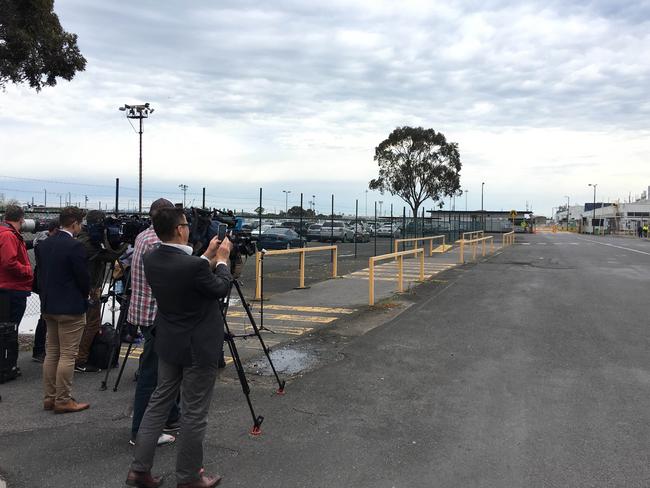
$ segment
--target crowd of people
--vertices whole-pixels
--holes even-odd
[[[175,443],[179,436],[176,470],[177,486],[181,488],[204,488],[216,486],[222,478],[208,475],[203,470],[203,445],[209,409],[218,368],[223,365],[224,327],[218,300],[227,296],[232,280],[228,263],[233,244],[226,238],[221,243],[216,236],[201,256],[195,256],[188,242],[190,230],[184,212],[162,197],[152,204],[150,210],[152,225],[138,235],[130,252],[130,297],[126,320],[132,326],[138,327],[144,338],[143,349],[140,357],[133,406],[133,417],[129,442],[135,446],[134,457],[127,475],[126,485],[153,488],[160,486],[163,480],[151,473],[156,445]],[[43,363],[43,409],[58,414],[81,412],[91,407],[89,403],[77,401],[72,394],[73,374],[95,372],[101,370],[89,360],[93,341],[101,326],[102,296],[108,267],[127,252],[127,243],[115,249],[105,239],[99,240],[90,235],[88,227],[103,222],[104,212],[93,210],[86,215],[78,207],[66,207],[61,211],[57,222],[51,222],[47,230],[28,243],[20,233],[25,214],[21,207],[11,205],[6,208],[0,228],[0,299],[9,304],[9,321],[19,324],[25,314],[27,299],[33,291],[40,296],[41,316],[35,331],[32,359]],[[31,266],[28,251],[34,247],[35,267]]]

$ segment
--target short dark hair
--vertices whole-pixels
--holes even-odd
[[[7,205],[4,216],[4,220],[7,222],[19,222],[24,216],[24,211],[21,206],[15,205]]]
[[[184,213],[183,209],[173,208],[162,208],[156,211],[152,217],[153,225],[156,234],[161,241],[168,241],[173,239],[175,235],[175,230],[177,226],[183,222]]]
[[[94,224],[99,223],[105,220],[106,216],[104,211],[99,210],[91,210],[87,213],[86,218],[87,224]]]
[[[58,219],[54,219],[48,222],[48,231],[51,232],[58,229],[59,227],[59,221]]]
[[[76,222],[81,223],[84,217],[84,211],[75,206],[71,206],[69,207],[65,207],[60,213],[59,220],[61,227],[68,227]]]
[[[153,217],[155,213],[159,210],[163,208],[172,208],[174,207],[173,203],[168,200],[163,198],[159,198],[153,202],[150,208],[149,214],[152,218]]]

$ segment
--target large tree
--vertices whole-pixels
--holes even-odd
[[[43,86],[55,86],[58,77],[70,81],[77,71],[85,70],[86,62],[77,45],[77,35],[64,31],[53,9],[54,0],[0,0],[0,88],[5,88],[7,83],[27,83],[39,92]]]
[[[439,203],[446,196],[450,196],[459,190],[461,163],[457,143],[447,142],[443,134],[432,129],[416,128],[406,126],[397,128],[375,148],[374,160],[379,164],[379,177],[370,181],[369,189],[380,190],[382,194],[386,191],[401,198],[410,206],[414,216],[418,216],[418,209],[427,198]]]

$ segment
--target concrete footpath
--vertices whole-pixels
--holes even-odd
[[[478,263],[443,270],[430,281],[369,311],[343,314],[329,325],[321,325],[275,349],[294,359],[286,363],[294,367],[284,396],[276,396],[273,380],[254,356],[248,364],[255,408],[265,419],[260,438],[247,434],[252,420],[231,367],[218,380],[206,438],[205,470],[223,474],[223,487],[551,487],[642,487],[650,484],[648,433],[650,414],[647,326],[642,319],[650,276],[650,253],[635,253],[569,235],[522,236],[522,242]],[[129,413],[134,384],[126,379],[118,391],[98,392],[98,375],[75,376],[75,396],[92,401],[92,409],[79,414],[56,416],[41,411],[38,366],[22,357],[25,375],[18,381],[1,386],[0,471],[12,487],[122,487],[132,449],[128,444]],[[176,446],[159,448],[154,471],[167,477],[165,486],[174,486],[173,469]]]

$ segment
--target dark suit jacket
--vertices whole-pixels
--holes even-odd
[[[88,307],[88,295],[90,290],[86,254],[83,244],[78,241],[62,230],[42,242],[35,248],[36,257],[38,264],[38,274],[39,292],[42,308],[42,313],[51,314],[69,314],[76,315],[85,313]]]
[[[224,324],[217,299],[226,297],[230,289],[232,277],[226,266],[219,265],[213,274],[207,260],[187,254],[181,250],[170,246],[161,245],[144,256],[144,268],[147,281],[157,302],[158,310],[154,321],[155,349],[160,358],[168,363],[187,366],[195,363],[201,365],[208,364],[218,361],[222,353],[224,334]]]

